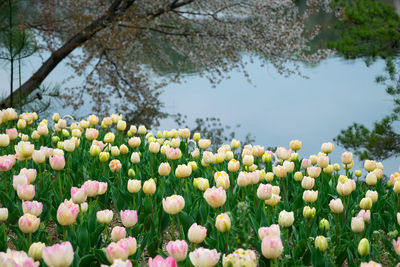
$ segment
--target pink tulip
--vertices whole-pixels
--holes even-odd
[[[129,255],[132,255],[136,253],[137,247],[137,242],[135,238],[133,237],[127,237],[122,239],[117,242],[119,244],[123,243],[127,245],[129,250]]]
[[[200,225],[197,225],[197,223],[193,223],[195,224],[192,224],[188,231],[188,238],[190,242],[197,244],[202,243],[206,237],[207,233],[207,228]]]
[[[12,128],[10,129],[6,129],[6,134],[9,136],[10,140],[14,140],[17,139],[18,135],[18,132],[16,128]]]
[[[212,250],[200,247],[189,253],[189,257],[192,264],[196,267],[211,267],[217,264],[219,261],[221,254],[217,252],[216,248]]]
[[[128,210],[122,211],[121,209],[120,214],[121,220],[123,225],[128,228],[133,226],[136,225],[137,221],[138,221],[137,212],[136,210]]]
[[[261,247],[263,256],[268,259],[278,258],[282,253],[283,251],[283,247],[281,238],[277,236],[270,236],[270,235],[263,238]]]
[[[257,191],[257,197],[262,200],[266,200],[270,198],[271,198],[272,194],[272,185],[268,184],[263,184],[261,183],[258,188]]]
[[[88,197],[93,197],[97,195],[99,190],[99,186],[100,186],[98,181],[87,180],[82,186],[83,187],[85,187],[88,193]]]
[[[70,242],[64,242],[60,244],[55,244],[51,246],[44,247],[42,250],[42,256],[45,263],[49,266],[66,267],[71,265],[73,261],[74,257],[74,253],[73,248]]]
[[[163,208],[165,212],[169,214],[174,215],[178,213],[183,209],[185,205],[185,201],[183,197],[179,195],[172,195],[172,196],[164,198],[163,197],[162,204]]]
[[[22,175],[27,175],[29,178],[29,182],[32,183],[36,180],[37,174],[37,173],[36,169],[30,169],[24,168],[22,169],[21,169],[19,174]]]
[[[17,193],[18,197],[22,200],[28,201],[33,199],[35,195],[35,186],[30,184],[24,185],[26,184],[19,184],[17,188]]]
[[[76,204],[80,204],[86,201],[88,193],[87,189],[86,188],[82,186],[81,188],[73,187],[71,187],[71,195],[72,201]]]
[[[39,267],[40,263],[41,262],[36,262],[31,258],[23,251],[17,251],[15,250],[7,249],[7,252],[0,252],[0,266],[21,267]]]
[[[130,260],[129,259],[124,261],[120,260],[121,259],[116,259],[112,265],[106,265],[102,264],[101,267],[132,267],[132,264]]]
[[[24,233],[31,233],[36,232],[38,228],[40,223],[40,219],[35,216],[31,214],[27,213],[28,214],[25,214],[19,218],[18,223],[19,229]]]
[[[393,244],[395,251],[397,254],[398,255],[400,256],[400,237],[398,237],[397,241],[393,240]]]
[[[177,262],[171,257],[167,257],[165,260],[162,256],[158,255],[154,258],[155,259],[149,258],[148,263],[148,267],[177,267]]]
[[[171,241],[167,244],[166,249],[169,255],[174,258],[177,262],[180,262],[186,259],[187,254],[188,250],[188,246],[185,240],[177,240],[175,241]]]
[[[65,160],[64,156],[60,155],[56,155],[54,156],[50,156],[49,160],[50,162],[50,164],[53,170],[59,171],[64,169],[65,165]]]
[[[117,259],[120,259],[124,261],[129,257],[129,247],[127,242],[119,242],[117,243],[113,242],[109,244],[106,249],[106,255],[108,260],[112,263]]]
[[[226,192],[222,187],[216,188],[215,186],[211,188],[209,188],[204,192],[203,196],[206,201],[211,207],[216,208],[220,207],[224,205],[226,201]]]
[[[11,169],[15,163],[15,156],[13,155],[5,155],[0,157],[0,171],[7,171]]]
[[[41,202],[33,201],[23,201],[22,206],[23,212],[24,214],[28,213],[36,216],[39,217],[42,212],[43,208],[43,204]]]
[[[111,236],[111,240],[115,242],[116,242],[126,237],[126,229],[124,227],[116,226],[112,229]]]
[[[77,216],[79,212],[79,205],[73,203],[73,202],[67,200],[63,200],[65,201],[59,205],[57,212],[57,219],[58,223],[64,226],[71,225],[76,221]]]
[[[99,182],[99,186],[97,194],[100,195],[106,194],[105,193],[107,190],[108,186],[107,182]]]
[[[272,224],[271,226],[267,227],[262,227],[258,229],[258,234],[260,239],[262,240],[267,236],[273,236],[280,237],[280,228],[278,224]]]

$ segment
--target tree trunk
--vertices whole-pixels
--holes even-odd
[[[53,53],[50,56],[32,76],[21,86],[14,92],[24,97],[25,97],[35,90],[58,64],[65,58],[76,48],[83,44],[98,32],[106,27],[115,20],[115,18],[122,14],[132,5],[135,0],[115,0],[108,9],[107,12],[87,26],[68,40],[65,44]],[[13,93],[0,103],[2,108],[13,105],[12,98],[13,100]]]

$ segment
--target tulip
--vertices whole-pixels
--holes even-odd
[[[97,221],[102,224],[108,224],[112,221],[113,215],[113,211],[109,210],[106,209],[106,210],[97,211],[96,215]]]
[[[28,160],[31,158],[34,151],[34,145],[29,142],[21,141],[15,146],[15,148],[16,156],[19,161],[23,161]]]
[[[42,256],[45,263],[50,267],[67,267],[71,265],[73,261],[74,257],[74,252],[72,246],[70,242],[64,242],[60,244],[55,244],[52,246],[44,247],[42,250]]]
[[[326,154],[330,154],[334,149],[334,144],[330,142],[326,142],[328,143],[323,143],[321,147],[321,151]]]
[[[339,214],[343,212],[343,206],[342,202],[340,198],[336,198],[338,199],[332,199],[329,204],[329,205],[331,212],[336,213],[334,214]]]
[[[287,160],[289,159],[291,155],[291,151],[283,147],[278,147],[276,151],[276,154],[280,160],[285,161],[283,160]]]
[[[366,197],[364,198],[360,201],[360,208],[366,210],[372,209],[371,208],[373,203],[371,199],[372,198]]]
[[[6,129],[6,133],[9,137],[10,141],[12,141],[16,139],[17,139],[18,135],[18,133],[16,129],[17,128],[14,128],[10,129]]]
[[[99,134],[98,130],[93,128],[88,128],[87,130],[86,128],[85,135],[86,139],[90,141],[97,139],[97,138]]]
[[[86,188],[84,187],[78,188],[76,187],[72,187],[71,190],[71,195],[72,201],[76,204],[80,204],[86,201],[88,193]]]
[[[130,260],[128,259],[124,261],[120,259],[115,259],[112,265],[107,265],[101,264],[101,266],[99,267],[131,267],[133,266]]]
[[[265,152],[262,156],[262,161],[266,163],[270,163],[272,159],[272,155],[266,152],[266,154]]]
[[[353,217],[351,221],[351,228],[354,233],[359,233],[363,231],[364,231],[365,224],[364,223],[364,219],[360,217]]]
[[[302,179],[302,183],[301,184],[303,189],[309,190],[313,188],[315,183],[315,179],[307,176],[306,176]]]
[[[215,186],[211,188],[209,188],[204,192],[203,196],[206,201],[211,207],[216,208],[220,207],[224,205],[226,201],[226,191],[222,188],[221,187],[217,188]]]
[[[271,226],[267,227],[262,227],[258,229],[258,235],[260,239],[261,240],[262,240],[267,236],[273,236],[280,237],[281,231],[280,233],[280,228],[278,224],[272,224]]]
[[[318,196],[318,190],[314,191],[315,190],[307,190],[303,192],[303,200],[306,202],[314,203],[317,200]]]
[[[129,252],[130,252],[128,243],[126,242],[119,242],[117,243],[113,242],[109,244],[106,249],[106,255],[108,260],[112,263],[115,261],[113,260],[119,259],[124,261],[125,260],[129,257]]]
[[[41,242],[35,242],[37,243],[32,243],[29,248],[28,253],[29,257],[33,258],[35,260],[42,260],[42,251],[45,246],[45,244]]]
[[[153,180],[152,178],[144,182],[143,187],[143,192],[147,195],[151,195],[155,193],[156,189],[156,185],[154,179]]]
[[[266,200],[265,199],[265,204],[272,207],[277,205],[279,202],[281,198],[282,197],[273,193],[270,199]]]
[[[249,250],[246,250],[239,248],[232,253],[226,256],[224,254],[223,259],[223,267],[234,266],[242,266],[253,267],[257,267],[257,258],[256,254],[253,250],[247,249]]]
[[[128,254],[129,256],[135,254],[137,249],[137,242],[135,238],[133,237],[126,237],[128,238],[124,238],[118,241],[117,244],[121,245],[123,247],[128,247]]]
[[[65,160],[64,156],[60,155],[56,155],[54,156],[50,156],[49,161],[51,166],[53,170],[59,171],[64,169],[65,165]]]
[[[293,224],[294,220],[294,212],[288,212],[284,210],[282,210],[279,214],[279,216],[278,221],[280,226],[288,228],[289,227]]]
[[[311,178],[315,178],[319,177],[319,176],[321,172],[321,168],[319,167],[315,167],[311,166],[313,167],[308,167],[307,169],[307,173]]]
[[[214,176],[216,184],[216,187],[221,187],[225,190],[226,190],[230,187],[230,183],[229,176],[226,172],[222,171],[223,172],[216,172]]]
[[[35,186],[30,184],[27,185],[21,184],[17,186],[17,193],[18,197],[22,200],[29,201],[33,199],[35,195]]]
[[[278,165],[279,166],[273,166],[273,171],[275,175],[279,178],[284,178],[286,176],[287,172],[286,168],[282,166]]]
[[[0,222],[3,222],[7,220],[8,218],[8,209],[6,208],[0,208]]]
[[[131,161],[133,164],[137,164],[140,163],[140,156],[138,152],[133,152],[131,155]]]
[[[22,206],[23,212],[24,214],[28,213],[37,216],[35,217],[39,217],[42,212],[43,208],[43,204],[41,202],[33,201],[23,201]]]
[[[315,247],[322,252],[326,251],[326,250],[328,247],[328,243],[327,239],[323,236],[317,236],[315,240]]]
[[[277,236],[273,236],[269,235],[269,236],[264,237],[262,241],[261,248],[263,256],[268,259],[272,259],[280,257],[283,251],[283,246],[281,238]]]
[[[158,255],[153,259],[154,258],[149,258],[148,263],[148,267],[177,267],[177,263],[175,259],[171,257],[167,257],[165,260],[162,256]]]
[[[116,242],[126,237],[126,231],[124,227],[116,226],[112,229],[111,236],[111,240],[115,242]]]
[[[189,241],[193,243],[198,244],[202,243],[206,237],[207,233],[207,228],[204,227],[195,223],[193,224],[192,224],[188,231],[188,237]]]
[[[7,156],[8,155],[4,156],[0,156],[0,171],[7,171],[11,169],[15,163],[15,158],[12,154],[12,156]]]
[[[99,187],[98,185],[98,190],[97,194],[100,195],[106,194],[105,193],[107,190],[108,186],[107,182],[100,182],[98,183]]]
[[[13,178],[13,187],[16,191],[18,187],[18,185],[28,185],[29,183],[29,177],[26,175],[14,175]]]
[[[167,148],[166,151],[166,155],[169,160],[176,160],[180,159],[182,154],[179,148],[173,149],[175,148]]]
[[[382,267],[382,265],[376,262],[371,260],[372,261],[366,262],[361,262],[360,267]]]
[[[370,190],[369,189],[366,193],[366,197],[372,198],[371,199],[374,204],[378,199],[378,192]]]
[[[309,206],[305,206],[303,209],[303,217],[307,219],[311,219],[315,217],[316,211],[316,209],[314,208],[310,208]]]
[[[137,221],[138,221],[137,212],[136,210],[126,210],[122,211],[121,209],[120,214],[121,220],[123,225],[128,228],[133,226],[136,225]]]
[[[197,148],[195,148],[195,150],[191,152],[191,156],[195,159],[198,159],[200,156],[200,150]]]
[[[231,222],[230,218],[227,213],[222,213],[217,216],[215,224],[216,227],[219,232],[225,232],[230,230],[231,226]]]
[[[99,192],[99,188],[100,184],[98,181],[88,180],[81,186],[84,187],[87,191],[87,196],[89,197],[93,197],[97,196],[98,192]]]
[[[342,164],[346,165],[350,165],[353,161],[353,154],[350,152],[343,152],[341,158]]]
[[[326,156],[319,156],[317,160],[317,165],[321,168],[326,168],[329,164],[329,158]]]
[[[39,267],[40,263],[41,262],[35,262],[34,259],[30,258],[24,251],[18,251],[7,248],[7,252],[0,252],[0,266],[9,267]]]
[[[112,144],[114,142],[115,138],[115,134],[110,132],[108,132],[104,137],[104,142],[107,143]]]
[[[218,253],[214,248],[213,250],[207,249],[201,247],[196,249],[192,252],[189,253],[189,257],[192,264],[196,267],[210,267],[214,266],[219,262],[220,256],[222,254]]]
[[[192,170],[191,166],[183,164],[180,165],[179,164],[175,171],[175,176],[178,178],[186,178],[190,176],[192,172]]]
[[[294,162],[286,161],[283,162],[283,167],[285,168],[287,173],[289,173],[293,172],[294,168]]]
[[[367,172],[371,172],[376,169],[376,167],[377,165],[375,161],[371,160],[365,160],[364,164],[364,168]]]
[[[139,181],[141,180],[129,179],[127,184],[127,188],[130,193],[136,193],[140,191],[141,187],[141,181]]]
[[[254,159],[253,155],[245,155],[242,160],[244,166],[250,166],[254,163]]]
[[[400,256],[400,237],[398,237],[397,241],[395,240],[393,240],[393,244],[395,251],[397,254],[398,255]]]
[[[328,232],[330,230],[330,226],[329,221],[324,218],[319,222],[319,229],[322,231]]]
[[[370,247],[368,239],[364,238],[359,242],[358,248],[358,252],[360,256],[365,256],[369,254],[369,251]]]
[[[118,147],[116,146],[112,146],[111,149],[111,155],[114,157],[118,157],[120,155],[120,151]]]
[[[290,149],[294,150],[295,151],[296,151],[300,150],[302,146],[302,142],[298,140],[292,140],[289,144]]]
[[[250,178],[250,177],[247,172],[240,172],[237,179],[237,184],[241,187],[243,187],[247,186],[251,183]]]
[[[39,164],[45,162],[46,158],[45,152],[41,150],[35,150],[32,155],[32,158],[35,163]]]
[[[65,140],[64,143],[64,150],[68,152],[73,152],[75,149],[75,140],[71,139],[67,140]]]
[[[166,248],[168,255],[172,257],[178,262],[180,262],[186,259],[187,254],[188,250],[188,246],[185,240],[176,240],[176,241],[172,241],[168,242]]]
[[[202,191],[204,191],[208,189],[209,187],[209,183],[208,179],[203,178],[199,177],[200,178],[195,178],[193,182],[194,187]]]
[[[119,172],[121,170],[122,166],[121,162],[119,160],[115,159],[111,161],[110,160],[109,167],[111,171],[111,172],[115,173],[113,172]]]
[[[58,223],[64,226],[72,225],[76,220],[77,216],[79,212],[79,206],[70,201],[66,200],[64,200],[64,202],[59,205],[57,212],[57,219]]]
[[[172,196],[164,198],[163,197],[162,204],[163,208],[166,213],[172,215],[174,215],[178,213],[183,209],[185,205],[185,201],[183,197],[179,195],[172,195]]]
[[[10,142],[10,138],[9,135],[5,134],[0,134],[0,147],[6,147],[8,146]]]
[[[365,223],[369,223],[370,221],[370,212],[369,210],[365,211],[367,210],[360,210],[360,211],[357,215],[357,217],[362,218],[364,222]]]
[[[27,213],[28,214],[25,214],[19,218],[18,223],[19,229],[24,233],[31,233],[36,232],[38,228],[40,223],[40,219],[35,216],[31,214]]]
[[[349,179],[345,179],[344,183],[339,180],[336,189],[337,191],[340,196],[346,196],[350,195],[353,190],[351,180]]]
[[[270,198],[271,198],[272,194],[272,186],[269,184],[260,184],[257,190],[257,197],[262,200],[266,200]]]
[[[375,173],[371,172],[367,174],[365,181],[367,185],[371,186],[375,186],[377,182],[377,177]]]
[[[162,163],[159,165],[158,172],[160,176],[168,176],[171,170],[171,168],[168,162],[164,163]]]
[[[88,209],[88,203],[86,202],[80,204],[80,209],[82,213],[85,213]]]

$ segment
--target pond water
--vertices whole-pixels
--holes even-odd
[[[301,72],[306,78],[296,75],[285,77],[281,75],[270,65],[262,67],[258,61],[247,65],[246,70],[250,75],[251,83],[249,83],[242,73],[234,72],[230,73],[231,78],[224,80],[214,88],[206,78],[202,78],[197,75],[188,76],[179,84],[173,83],[165,87],[160,98],[165,105],[164,111],[169,114],[180,113],[187,116],[189,126],[194,126],[195,118],[215,117],[220,118],[223,125],[242,125],[236,131],[238,138],[244,138],[246,134],[250,133],[256,138],[256,143],[265,146],[283,146],[287,147],[291,139],[300,139],[303,143],[303,148],[299,156],[306,156],[317,153],[320,148],[321,143],[331,141],[343,129],[355,122],[361,123],[370,126],[376,121],[389,114],[393,106],[391,97],[386,94],[383,86],[375,83],[375,76],[384,73],[384,61],[378,61],[368,67],[363,60],[345,60],[339,57],[331,57],[314,66],[301,66]],[[46,80],[45,84],[55,84],[60,83],[60,77],[65,78],[73,71],[65,65],[59,65]],[[399,166],[397,159],[391,159],[384,162],[386,175],[394,172]],[[178,127],[173,118],[162,119],[159,129],[169,129]],[[54,100],[50,110],[58,110],[62,114],[69,114],[73,112],[71,108],[60,109],[60,104]],[[337,146],[331,157],[335,162],[340,161],[340,155],[344,150]],[[0,84],[8,84],[7,70],[3,68],[0,74]],[[40,58],[32,58],[24,67],[28,69],[39,64]],[[89,114],[90,110],[85,106],[74,114]],[[79,78],[62,85],[67,86],[79,84]],[[359,163],[355,167],[361,167]]]

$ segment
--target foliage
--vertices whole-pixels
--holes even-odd
[[[334,49],[342,54],[347,58],[355,59],[353,58],[365,57],[371,60],[379,57],[386,58],[394,56],[398,54],[400,46],[400,16],[395,12],[395,8],[381,1],[371,0],[358,0],[354,1],[336,0],[333,6],[338,10],[340,22],[336,23],[336,28],[340,36],[339,40],[328,43],[328,47]]]

